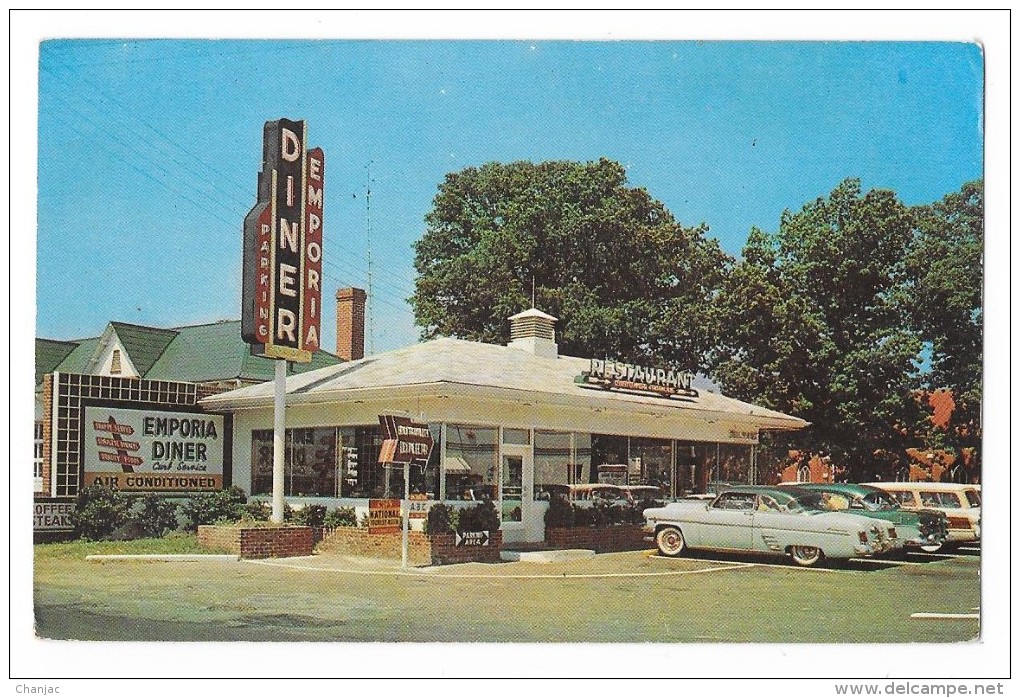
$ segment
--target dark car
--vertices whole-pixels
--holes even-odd
[[[831,510],[840,510],[891,522],[895,526],[897,535],[907,549],[913,548],[932,553],[939,551],[945,544],[949,534],[947,517],[942,511],[924,509],[908,511],[902,508],[896,499],[880,488],[868,485],[843,483],[795,483],[798,488],[818,493],[821,497],[820,505]]]

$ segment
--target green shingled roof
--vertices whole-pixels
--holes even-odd
[[[139,375],[144,377],[176,337],[178,332],[172,330],[148,327],[117,322],[111,322],[110,324]]]
[[[110,327],[115,332],[131,362],[145,379],[199,382],[239,379],[246,381],[273,380],[275,368],[272,360],[250,355],[249,347],[240,337],[240,321],[222,321],[215,323],[166,329],[111,322]],[[55,371],[87,374],[100,337],[70,342],[37,339],[36,368],[38,381],[44,373]],[[308,364],[291,364],[291,373],[299,373],[340,363],[340,358],[320,350]],[[62,358],[57,358],[61,352],[65,352]]]
[[[53,370],[70,373],[87,373],[94,353],[99,342],[99,337],[84,339],[74,341],[77,345],[75,349]]]
[[[167,380],[198,382],[239,378],[243,355],[249,350],[240,337],[240,321],[230,321],[210,324],[176,328],[176,337],[152,366],[145,378]]]
[[[42,381],[43,375],[53,372],[67,357],[79,345],[75,342],[52,340],[36,338],[35,343],[35,382],[38,386]]]

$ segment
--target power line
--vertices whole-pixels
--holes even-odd
[[[239,192],[243,192],[246,197],[251,197],[250,191],[199,158],[186,148],[149,123],[133,117],[135,121],[156,134],[167,143],[215,175],[216,179],[210,180],[206,174],[191,169],[175,157],[168,155],[169,159],[229,200],[234,200],[234,196],[219,185],[220,181],[231,185]],[[158,169],[162,169],[163,163],[136,149],[118,138],[92,120],[82,111],[72,105],[62,104],[75,110],[97,127],[104,136],[121,145],[132,150],[142,158],[150,162]],[[131,114],[131,110],[90,81],[82,78],[83,82],[94,88],[94,92],[99,98],[116,106],[124,113]],[[242,217],[246,214],[246,209],[233,210],[221,201],[214,198],[196,186],[191,186],[193,190],[208,198],[217,206],[222,207],[232,215]],[[329,244],[361,260],[371,261],[364,254],[343,245],[333,238]],[[122,123],[139,141],[151,146],[156,146],[155,142]],[[106,114],[110,111],[97,103],[79,95],[85,99],[88,105]],[[70,84],[67,79],[48,70],[52,75],[66,84]]]

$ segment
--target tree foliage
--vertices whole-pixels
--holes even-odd
[[[927,391],[948,388],[952,393],[955,407],[946,441],[948,445],[975,447],[981,442],[980,413],[982,396],[983,284],[983,182],[977,181],[964,184],[960,191],[946,195],[940,202],[916,208],[917,233],[905,260],[911,283],[905,294],[912,324],[930,354],[930,371],[924,374],[920,388]]]
[[[902,292],[909,280],[905,258],[914,233],[913,214],[891,191],[873,190],[863,194],[857,179],[843,181],[829,196],[807,204],[798,213],[784,212],[776,235],[753,230],[742,259],[728,276],[717,306],[723,337],[713,356],[713,375],[726,393],[801,416],[813,424],[810,430],[793,436],[793,441],[841,454],[853,466],[871,462],[876,450],[902,453],[904,434],[894,427],[918,409],[912,394],[917,383],[920,340],[910,328]]]
[[[627,187],[625,168],[605,158],[596,162],[492,163],[447,175],[426,218],[427,230],[415,246],[417,276],[412,304],[424,339],[442,335],[495,343],[507,342],[509,334],[508,317],[531,306],[533,281],[537,306],[561,319],[556,336],[563,354],[614,358],[634,362],[666,363],[694,371],[718,335],[711,303],[720,286],[728,259],[715,240],[706,239],[707,226],[685,228],[676,222],[670,212],[643,189]]]

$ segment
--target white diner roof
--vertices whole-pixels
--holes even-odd
[[[651,410],[666,415],[675,410],[704,413],[706,418],[725,418],[766,429],[800,429],[809,423],[796,417],[700,389],[698,397],[681,399],[586,388],[575,383],[574,378],[590,367],[589,359],[564,356],[545,358],[517,348],[449,338],[441,338],[362,359],[290,376],[286,380],[287,405],[320,404],[441,392],[485,398],[538,400],[552,404],[579,405],[623,412]],[[207,397],[200,402],[206,409],[227,411],[267,407],[273,404],[274,382],[263,383]]]

